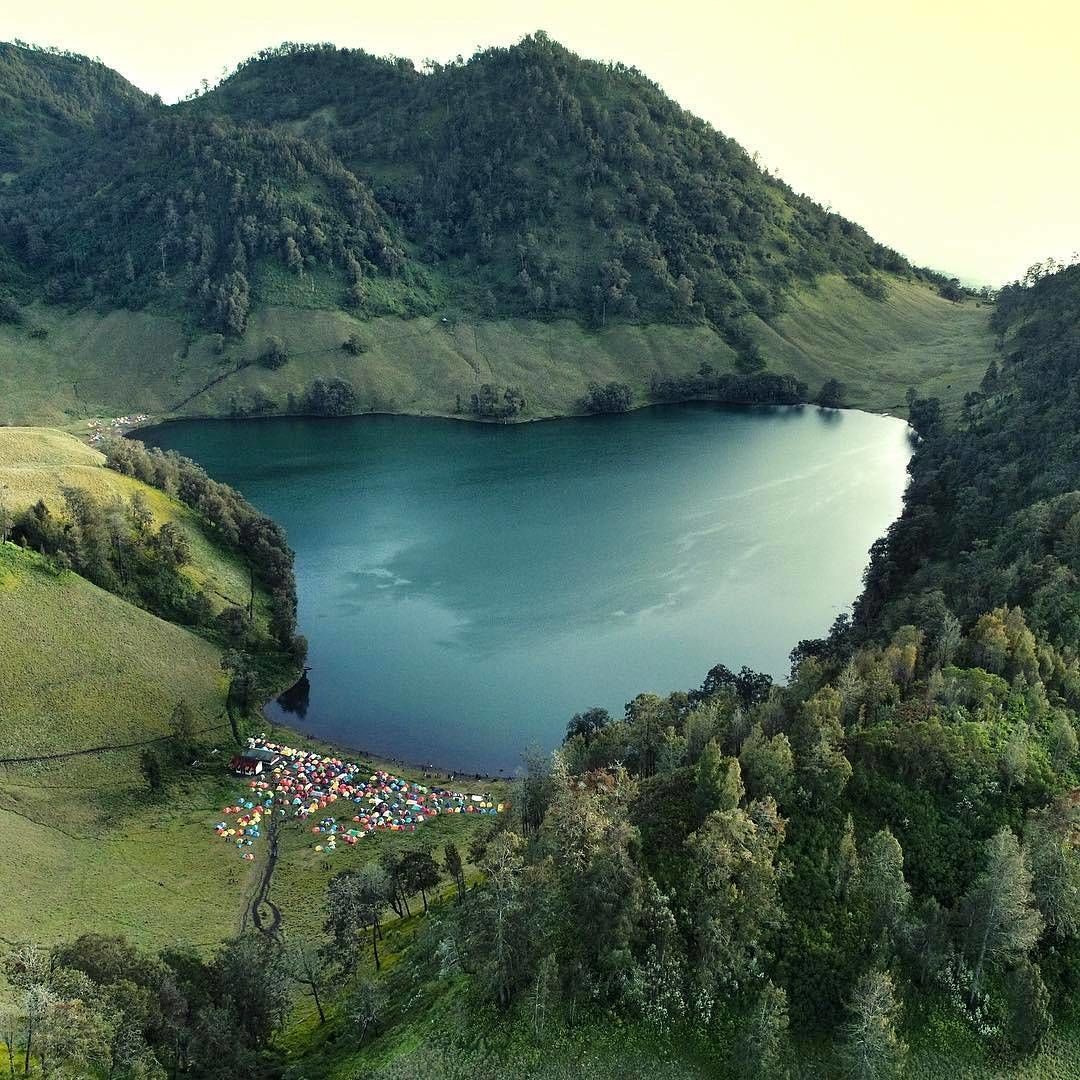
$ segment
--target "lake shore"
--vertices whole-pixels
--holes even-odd
[[[634,693],[687,690],[720,660],[786,677],[788,642],[822,635],[858,589],[868,550],[899,512],[911,443],[905,422],[872,414],[793,406],[752,408],[699,403],[650,407],[603,421],[568,417],[560,423],[500,426],[451,423],[432,417],[370,416],[337,419],[277,418],[261,424],[178,421],[139,434],[193,458],[282,524],[297,555],[300,630],[309,639],[310,698],[302,721],[271,704],[273,722],[301,728],[335,745],[360,746],[403,762],[492,777],[513,775],[523,746],[554,747],[573,713],[596,705],[618,716]]]

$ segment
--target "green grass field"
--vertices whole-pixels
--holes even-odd
[[[761,326],[759,341],[772,369],[793,371],[814,390],[832,376],[844,382],[850,405],[906,417],[905,392],[912,385],[924,396],[939,396],[947,407],[957,408],[966,392],[976,388],[996,350],[988,322],[992,307],[970,299],[955,305],[925,285],[891,282],[887,301],[871,300],[840,278],[826,276],[813,288],[800,290],[788,310],[776,318],[774,326]]]
[[[466,321],[388,316],[359,321],[340,310],[307,306],[285,292],[278,303],[254,312],[245,337],[216,354],[208,335],[188,332],[177,318],[144,312],[64,312],[55,308],[35,307],[31,320],[49,329],[45,340],[30,339],[23,327],[0,326],[0,423],[50,423],[75,431],[85,430],[85,418],[145,412],[156,418],[224,415],[264,394],[285,410],[289,393],[300,395],[314,377],[341,377],[356,387],[361,411],[451,415],[481,382],[521,386],[528,400],[527,419],[575,413],[590,380],[629,383],[638,402],[644,402],[652,373],[677,374],[695,371],[703,360],[722,371],[734,369],[735,353],[705,326],[613,324],[596,332],[571,321],[502,320]],[[972,301],[953,305],[922,284],[892,279],[887,301],[872,301],[840,277],[827,277],[795,294],[775,325],[757,324],[756,334],[770,368],[802,377],[814,392],[829,377],[839,377],[848,387],[848,401],[856,407],[904,415],[904,392],[910,384],[953,405],[979,381],[993,352],[987,308]],[[291,358],[281,370],[271,372],[253,363],[270,333],[283,338]],[[340,346],[355,331],[368,347],[360,356],[350,356]]]
[[[180,783],[161,804],[143,795],[136,748],[0,768],[0,847],[21,888],[7,891],[0,907],[0,939],[54,941],[71,935],[73,928],[123,932],[142,943],[182,939],[200,943],[219,939],[236,927],[243,874],[235,859],[213,848],[199,824],[219,800],[205,784]],[[0,549],[0,625],[25,631],[7,635],[0,670],[0,745],[3,758],[45,755],[159,738],[167,733],[169,715],[180,697],[187,701],[211,744],[229,745],[218,650],[208,642],[132,606],[70,572],[57,574],[42,557],[5,543]]]
[[[0,938],[54,941],[78,928],[125,931],[135,940],[157,944],[174,938],[212,944],[237,929],[248,868],[208,842],[204,822],[219,809],[220,768],[178,779],[163,802],[148,800],[138,770],[139,745],[124,749],[0,768],[0,846],[25,886],[8,894],[0,908]],[[210,745],[230,746],[219,650],[213,643],[135,607],[71,572],[58,572],[45,558],[9,543],[0,546],[0,624],[6,631],[0,660],[0,757],[37,757],[162,738],[177,700],[186,700]],[[52,430],[0,428],[0,496],[12,511],[42,498],[57,508],[65,485],[83,487],[105,501],[142,491],[157,519],[177,521],[193,545],[192,576],[209,584],[217,596],[243,599],[248,582],[240,565],[212,542],[195,514],[166,495],[106,468],[101,455],[69,435]]]

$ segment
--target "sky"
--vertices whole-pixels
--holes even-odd
[[[952,0],[913,0],[889,5],[866,0],[674,0],[648,5],[627,0],[396,0],[392,4],[341,0],[189,0],[168,4],[152,0],[51,0],[47,3],[10,5],[0,21],[0,35],[97,56],[142,88],[173,102],[265,46],[291,41],[324,41],[383,54],[444,61],[489,45],[507,45],[538,28],[588,58],[623,61],[644,71],[685,107],[760,155],[760,162],[795,188],[863,225],[872,235],[915,261],[960,276],[966,283],[998,285],[1020,276],[1031,263],[1049,256],[1068,260],[1080,247],[1080,139],[1076,134],[1080,83],[1080,6],[1069,0]]]

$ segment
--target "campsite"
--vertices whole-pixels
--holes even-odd
[[[379,769],[366,776],[369,771],[350,761],[269,741],[263,736],[248,738],[247,747],[232,757],[228,766],[236,775],[250,779],[213,827],[216,836],[235,845],[246,862],[254,860],[253,844],[264,837],[264,816],[271,826],[275,818],[305,823],[310,816],[314,852],[334,853],[339,843],[349,847],[378,830],[412,833],[438,815],[473,814],[487,816],[504,812],[508,805],[485,794],[465,793],[438,786],[430,788]]]

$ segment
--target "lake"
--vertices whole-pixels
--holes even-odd
[[[308,699],[269,706],[276,718],[317,735],[384,755],[471,771],[513,771],[525,745],[556,746],[572,713],[599,704],[617,714],[636,693],[690,688],[717,662],[786,676],[788,651],[802,638],[822,635],[858,594],[870,546],[899,514],[911,448],[906,424],[894,418],[810,407],[754,409],[695,405],[647,408],[627,415],[502,426],[397,416],[181,422],[138,433],[148,442],[191,456],[285,527],[296,554],[300,630],[310,641]]]

